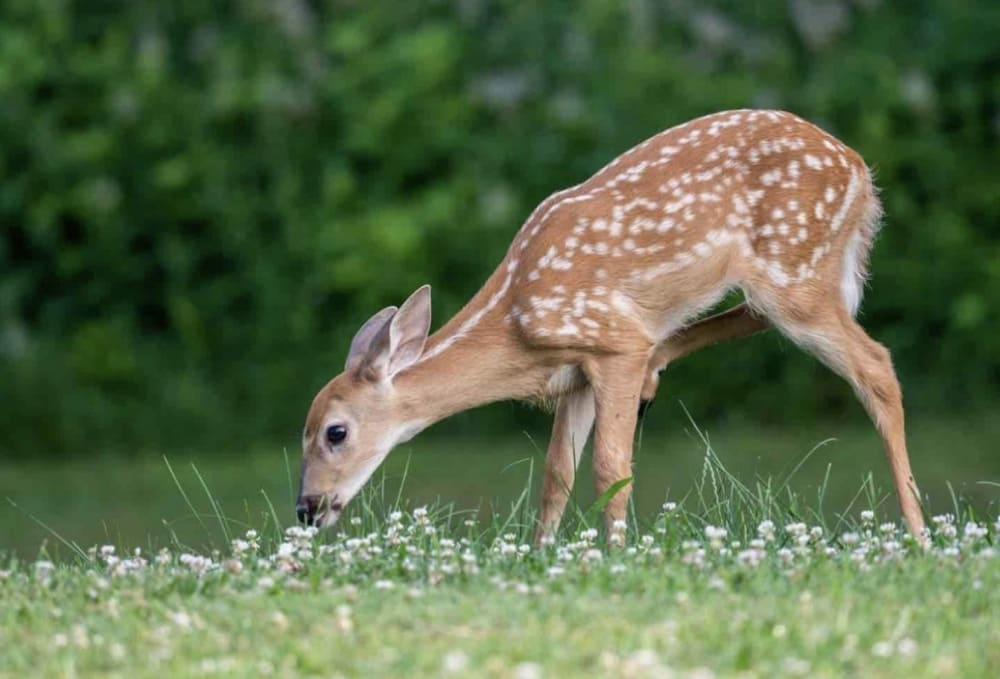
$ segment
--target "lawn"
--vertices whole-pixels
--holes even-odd
[[[0,676],[239,676],[576,677],[993,676],[1000,659],[1000,554],[997,541],[997,425],[987,419],[916,422],[910,429],[914,463],[936,519],[930,549],[924,549],[900,530],[876,436],[860,422],[768,430],[736,425],[713,432],[645,433],[637,460],[637,498],[625,548],[608,548],[596,530],[599,505],[584,483],[560,539],[542,550],[530,547],[540,446],[525,436],[494,441],[423,438],[393,455],[388,466],[335,530],[315,537],[310,530],[288,527],[296,453],[266,450],[231,456],[175,456],[95,457],[57,466],[7,462],[0,471],[1,493],[17,503],[0,511],[0,530],[8,555],[0,563]],[[838,431],[838,440],[822,445],[827,429]]]
[[[234,537],[228,549],[210,554],[164,549],[156,553],[128,552],[104,545],[66,565],[45,561],[9,563],[0,577],[0,676],[141,676],[528,677],[921,676],[989,677],[1000,661],[1000,554],[995,546],[997,526],[938,517],[931,547],[926,551],[898,528],[862,511],[838,534],[795,520],[772,496],[738,486],[720,474],[691,503],[693,511],[668,505],[648,526],[632,526],[626,548],[608,548],[580,521],[566,538],[538,551],[527,546],[529,525],[517,511],[484,527],[444,510],[360,514],[330,541],[314,538],[311,529],[289,529],[282,537],[251,532]]]
[[[53,557],[63,555],[61,544],[29,514],[62,537],[85,546],[99,543],[156,548],[171,543],[174,536],[195,549],[225,546],[205,486],[230,519],[255,527],[274,510],[282,522],[292,520],[299,450],[274,445],[251,450],[208,455],[149,452],[126,457],[93,453],[55,464],[51,459],[0,462],[0,550],[34,558],[43,542]],[[823,510],[830,518],[848,507],[869,474],[887,517],[895,517],[895,501],[879,439],[862,415],[844,422],[798,423],[764,428],[747,424],[717,425],[705,431],[695,430],[680,407],[663,403],[654,409],[653,428],[643,432],[635,459],[637,515],[650,517],[664,500],[685,498],[702,473],[707,437],[725,465],[747,484],[761,478],[784,482],[810,505],[819,507],[818,489],[824,487]],[[454,503],[457,509],[475,510],[486,520],[493,509],[505,512],[530,477],[536,490],[544,457],[545,433],[516,433],[503,437],[437,437],[433,431],[394,451],[383,468],[385,483],[393,495],[402,482],[402,497],[413,506],[435,502]],[[953,493],[981,511],[996,512],[1000,478],[1000,419],[984,415],[967,418],[911,418],[909,438],[914,470],[932,512],[955,512]],[[593,501],[588,458],[583,459],[576,503],[586,505]],[[190,507],[177,487],[181,486],[200,517]]]

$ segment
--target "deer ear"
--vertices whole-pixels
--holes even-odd
[[[365,378],[376,381],[390,380],[394,375],[415,363],[422,353],[428,336],[431,319],[431,295],[429,286],[423,286],[411,295],[395,314],[374,333],[364,358],[359,365]]]
[[[388,325],[398,311],[397,307],[391,306],[382,309],[365,322],[353,338],[345,365],[345,371],[351,371],[360,366],[369,352],[375,339],[383,328]]]
[[[429,332],[431,321],[431,288],[426,284],[414,292],[405,302],[391,321],[390,328],[391,351],[389,360],[388,371],[390,377],[416,362],[422,354]]]

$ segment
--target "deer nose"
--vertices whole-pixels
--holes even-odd
[[[307,496],[300,496],[296,505],[296,514],[299,522],[309,526],[316,525],[317,516],[321,514],[325,515],[331,513],[336,517],[343,509],[343,503],[338,500],[338,496],[334,495],[332,499],[323,495],[309,495]]]
[[[319,501],[318,496],[309,496],[301,497],[301,495],[296,504],[296,514],[299,522],[308,525],[313,525]]]

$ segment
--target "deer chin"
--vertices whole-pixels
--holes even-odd
[[[313,520],[313,525],[319,529],[332,528],[337,522],[342,514],[342,510],[326,509],[321,513],[316,515]]]

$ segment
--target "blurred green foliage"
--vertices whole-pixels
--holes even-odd
[[[417,3],[283,0],[136,2],[52,0],[6,0],[0,9],[0,447],[4,454],[64,453],[111,445],[140,449],[218,443],[231,449],[263,435],[293,444],[313,391],[337,371],[354,328],[372,312],[425,282],[434,283],[436,316],[440,323],[479,287],[532,207],[551,191],[578,182],[619,152],[666,127],[714,110],[751,106],[786,108],[819,123],[859,150],[878,173],[888,220],[876,248],[863,322],[893,350],[911,404],[962,409],[995,395],[1000,379],[1000,212],[1000,6],[993,0],[721,2],[584,0],[571,2],[460,0]],[[755,418],[823,415],[847,408],[853,398],[837,379],[773,338],[758,338],[677,364],[666,386],[702,416],[739,410]]]

